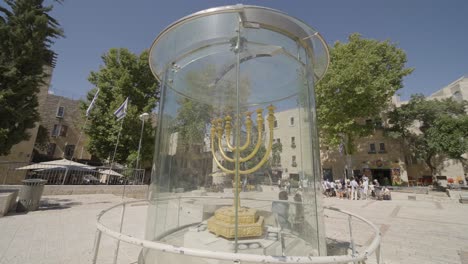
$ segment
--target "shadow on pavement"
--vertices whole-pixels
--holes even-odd
[[[40,203],[38,211],[55,210],[59,210],[66,209],[70,208],[74,206],[82,205],[82,203],[80,202],[74,202],[70,199],[42,199]]]

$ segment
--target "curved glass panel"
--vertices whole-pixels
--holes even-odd
[[[323,43],[314,30],[301,22],[277,11],[258,7],[234,6],[203,11],[190,16],[171,26],[159,36],[152,47],[150,62],[154,73],[161,81],[162,89],[156,140],[156,147],[150,192],[146,232],[147,239],[201,251],[224,252],[277,256],[309,256],[326,255],[320,195],[320,164],[313,83],[325,70],[328,63],[314,66],[328,56],[326,47],[314,47]],[[179,263],[188,260],[187,256],[147,250],[141,253],[139,263]],[[189,263],[225,263],[221,261],[191,257]]]

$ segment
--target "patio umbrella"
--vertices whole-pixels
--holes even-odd
[[[123,175],[112,170],[108,169],[106,170],[102,170],[98,172],[101,174],[102,174],[114,176],[123,177]]]
[[[110,169],[105,169],[107,170],[100,170],[99,173],[106,176],[105,181],[108,185],[109,181],[110,176],[123,177],[123,175],[115,171]],[[103,182],[102,180],[101,178],[101,182]]]
[[[50,161],[37,163],[17,168],[15,169],[18,170],[28,170],[47,169],[67,168],[80,169],[87,169],[91,170],[95,169],[95,167],[80,163],[65,159],[61,159],[61,160]]]

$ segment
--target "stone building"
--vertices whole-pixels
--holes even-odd
[[[468,75],[465,75],[427,97],[426,96],[427,100],[439,100],[444,99],[451,98],[456,101],[468,100]],[[439,171],[439,175],[446,176],[449,178],[458,179],[463,179],[464,174],[467,172],[468,168],[465,168],[460,161],[451,159],[446,160],[442,161],[441,170]],[[431,178],[431,174],[430,170],[424,162],[413,159],[410,157],[408,157],[409,163],[408,167],[409,175],[411,175],[411,180],[416,181],[423,177]],[[399,106],[407,103],[407,101],[399,102],[401,101],[396,100],[396,105]]]
[[[377,179],[381,184],[385,183],[390,184],[394,182],[407,181],[407,172],[401,146],[399,141],[388,138],[383,135],[382,124],[380,120],[363,120],[363,122],[369,122],[374,123],[375,129],[373,135],[355,140],[356,148],[356,152],[349,160],[336,148],[322,147],[320,151],[321,154],[322,176],[331,180],[336,180],[345,176],[345,170],[349,165],[352,170],[354,175],[360,177],[364,172],[372,179]],[[301,142],[299,122],[299,109],[294,108],[275,113],[276,119],[274,129],[274,142],[282,142],[281,162],[281,166],[278,168],[281,172],[283,179],[295,179],[299,178],[298,164],[302,164],[302,160],[300,148],[307,144]]]
[[[383,136],[383,129],[378,121],[373,134],[367,137],[360,138],[355,140],[356,152],[348,157],[335,148],[334,149],[325,147],[321,149],[321,157],[323,176],[330,180],[335,180],[340,179],[345,176],[345,172],[348,167],[352,169],[352,175],[356,177],[361,177],[364,173],[372,180],[377,179],[380,184],[391,185],[402,182],[408,182],[408,173],[405,162],[403,150],[402,146],[399,141]]]
[[[275,113],[276,120],[274,121],[273,142],[279,142],[282,146],[282,151],[280,155],[280,166],[274,168],[277,172],[281,174],[281,178],[285,179],[289,178],[299,180],[299,175],[298,164],[302,164],[302,157],[299,149],[302,145],[300,134],[299,119],[299,108],[293,108]]]
[[[33,128],[27,131],[31,135],[29,139],[21,142],[12,147],[9,155],[4,156],[0,156],[0,184],[15,184],[21,182],[24,178],[27,172],[23,171],[16,171],[14,168],[28,164],[32,159],[33,150],[39,127],[39,123]],[[45,66],[44,70],[47,75],[42,86],[40,86],[38,95],[38,110],[41,114],[47,97],[52,76],[53,66]]]
[[[322,147],[320,151],[323,177],[332,180],[340,179],[345,176],[345,172],[348,167],[352,170],[353,175],[359,177],[366,173],[371,179],[377,179],[380,184],[391,185],[402,182],[408,182],[412,184],[425,177],[432,179],[430,171],[424,163],[406,154],[401,141],[385,137],[383,133],[384,120],[368,120],[361,121],[373,124],[374,132],[371,136],[355,139],[356,153],[349,158],[339,152],[338,148]],[[294,164],[302,162],[297,146],[302,146],[299,135],[300,131],[296,121],[299,116],[299,109],[291,109],[275,113],[277,119],[275,123],[274,140],[282,142],[281,164],[282,178],[295,178],[298,172]],[[428,100],[451,98],[455,100],[468,100],[468,76],[463,76],[450,84],[427,97]],[[440,174],[455,179],[464,175],[466,170],[460,162],[455,160],[445,160]],[[397,108],[406,103],[401,101],[395,96],[391,101]]]
[[[42,149],[37,149],[39,155],[45,156],[49,159],[65,158],[68,159],[90,159],[91,155],[87,152],[86,148],[87,136],[83,133],[79,142],[78,141],[84,122],[80,109],[80,101],[71,99],[64,97],[51,94],[48,94],[41,112],[41,127],[46,130],[48,145]]]

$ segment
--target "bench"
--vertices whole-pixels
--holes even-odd
[[[18,194],[18,190],[12,189],[10,190],[6,189],[2,189],[4,190],[0,190],[0,217],[5,216],[8,212],[12,212],[16,211],[17,199]]]

